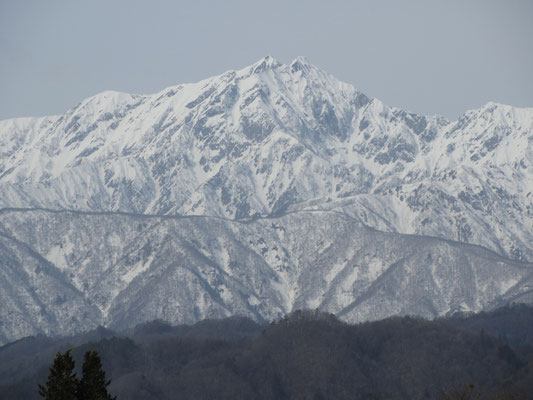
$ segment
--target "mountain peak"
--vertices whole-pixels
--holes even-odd
[[[303,56],[298,56],[291,62],[290,67],[291,72],[295,72],[306,69],[312,67],[307,58]]]
[[[498,109],[503,109],[512,108],[512,106],[505,104],[500,103],[492,101],[488,101],[482,108],[483,110],[492,111]]]
[[[282,64],[270,55],[267,55],[259,60],[255,63],[250,66],[250,69],[251,73],[257,73],[270,69],[276,68],[282,65]]]

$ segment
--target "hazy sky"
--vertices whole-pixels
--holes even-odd
[[[86,97],[108,89],[137,93],[152,93],[174,84],[195,81],[233,69],[239,69],[269,54],[286,64],[299,55],[305,55],[310,62],[385,103],[423,114],[441,114],[453,119],[467,109],[481,106],[490,100],[518,106],[533,106],[533,0],[412,0],[408,1],[274,0],[163,1],[151,0],[64,0],[0,0],[0,119],[63,113]]]

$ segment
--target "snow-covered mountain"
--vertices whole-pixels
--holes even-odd
[[[62,116],[6,120],[0,123],[0,206],[179,215],[209,215],[240,219],[252,216],[276,214],[295,209],[339,207],[370,226],[383,230],[437,236],[486,246],[502,254],[516,258],[533,259],[533,109],[522,109],[491,103],[477,110],[468,111],[458,121],[448,122],[444,118],[418,116],[386,105],[359,92],[299,58],[286,66],[268,57],[249,67],[192,84],[179,85],[150,96],[105,92],[88,99]]]
[[[5,209],[0,219],[0,239],[1,307],[0,331],[5,341],[41,330],[51,332],[85,328],[100,323],[122,326],[157,317],[180,322],[241,312],[260,318],[272,318],[297,307],[320,307],[356,320],[410,312],[425,315],[441,315],[457,309],[477,310],[531,290],[529,274],[533,257],[533,110],[491,103],[466,113],[453,123],[437,116],[421,116],[382,104],[299,58],[286,66],[267,56],[253,65],[192,84],[173,86],[151,96],[106,92],[93,96],[61,116],[0,120],[0,208]],[[377,258],[366,257],[362,245],[373,250]],[[490,251],[457,242],[485,246]]]

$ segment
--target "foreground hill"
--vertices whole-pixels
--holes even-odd
[[[437,321],[427,321],[405,317],[354,325],[344,324],[331,315],[307,311],[298,311],[271,325],[259,325],[247,319],[235,318],[217,321],[204,321],[193,326],[172,327],[160,322],[145,324],[117,337],[112,332],[100,329],[85,336],[52,340],[43,337],[31,338],[0,348],[0,397],[16,400],[37,398],[36,386],[47,377],[47,367],[56,352],[75,346],[73,353],[79,364],[86,349],[96,349],[102,356],[105,370],[112,380],[110,391],[123,399],[348,399],[434,399],[443,393],[474,383],[474,391],[485,399],[531,399],[533,391],[533,341],[531,335],[533,309],[525,307],[512,307],[481,315]],[[508,341],[494,335],[495,331],[521,339]]]

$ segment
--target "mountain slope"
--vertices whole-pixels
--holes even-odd
[[[531,264],[509,260],[481,247],[433,238],[376,231],[338,212],[296,212],[282,216],[241,222],[212,217],[153,217],[99,213],[32,211],[5,211],[0,214],[0,233],[14,243],[22,243],[0,258],[0,271],[8,271],[11,264],[23,266],[34,278],[22,284],[18,278],[5,274],[5,287],[21,287],[34,295],[25,301],[25,308],[15,307],[6,302],[1,310],[22,323],[7,322],[0,326],[3,342],[36,333],[70,333],[103,324],[118,330],[157,318],[175,323],[189,323],[204,319],[240,314],[259,320],[272,320],[300,308],[315,308],[334,313],[351,322],[380,319],[388,316],[412,314],[434,318],[460,311],[478,311],[504,304],[511,299],[530,296],[533,288],[533,268]],[[44,318],[39,314],[27,314],[24,310],[38,308],[56,313],[54,319]],[[28,260],[31,256],[42,267],[34,267]],[[7,292],[7,298],[18,299],[22,296]],[[61,303],[57,301],[56,290],[61,293]],[[46,284],[54,276],[54,283]]]

